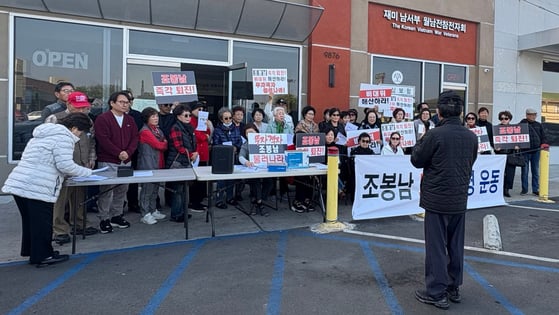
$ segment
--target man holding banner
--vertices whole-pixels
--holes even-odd
[[[468,194],[468,188],[473,166],[477,156],[478,146],[478,141],[476,136],[462,125],[459,118],[464,104],[463,100],[453,91],[445,91],[439,96],[437,111],[441,121],[437,127],[427,132],[419,141],[413,149],[411,161],[416,168],[423,168],[423,175],[421,183],[420,205],[425,211],[424,229],[425,239],[425,289],[416,291],[415,296],[418,301],[443,309],[449,308],[449,300],[456,303],[461,301],[459,288],[463,280],[464,241],[465,225],[465,213],[467,208]]]

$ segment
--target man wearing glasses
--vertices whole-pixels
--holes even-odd
[[[68,100],[69,95],[74,91],[74,87],[72,83],[68,82],[58,82],[55,87],[54,94],[58,100],[56,102],[46,106],[42,111],[40,120],[44,122],[46,118],[53,114],[55,114],[66,110],[67,108],[66,104]]]
[[[138,142],[138,129],[132,117],[126,114],[129,110],[130,104],[129,94],[126,90],[111,94],[108,103],[111,109],[103,114],[99,115],[95,121],[95,136],[97,147],[98,167],[101,168],[107,166],[110,171],[117,171],[118,166],[131,166],[131,158],[137,148]],[[100,224],[100,232],[104,234],[112,232],[113,227],[124,228],[128,228],[131,224],[123,218],[123,212],[124,201],[128,188],[128,184],[122,184],[120,185],[105,185],[99,187],[100,194],[98,200],[98,205]]]

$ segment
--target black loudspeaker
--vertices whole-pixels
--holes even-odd
[[[226,145],[213,145],[212,148],[212,154],[211,158],[212,162],[212,174],[232,174],[234,167],[234,147]]]

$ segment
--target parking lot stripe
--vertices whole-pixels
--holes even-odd
[[[273,272],[271,285],[266,314],[271,315],[280,314],[282,293],[283,287],[283,279],[285,267],[285,257],[287,245],[287,231],[281,231],[280,236],[278,240],[276,257],[274,263],[274,268]]]
[[[363,241],[360,245],[367,260],[373,272],[380,289],[390,309],[392,314],[402,314],[404,313],[399,303],[384,274],[376,258],[374,253],[369,244]]]

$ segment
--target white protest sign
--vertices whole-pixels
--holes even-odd
[[[277,94],[288,94],[288,88],[287,69],[252,69],[253,95],[269,95],[270,93]]]

